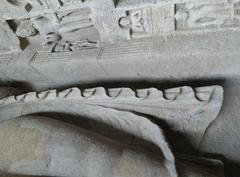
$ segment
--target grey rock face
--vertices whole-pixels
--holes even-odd
[[[111,89],[107,90],[103,88],[98,88],[81,90],[77,88],[68,89],[60,92],[54,90],[38,93],[30,93],[14,97],[10,97],[0,100],[0,108],[2,107],[0,114],[3,120],[23,115],[47,111],[68,112],[72,113],[72,110],[64,110],[62,109],[68,106],[74,108],[69,105],[75,105],[75,107],[84,105],[89,107],[94,106],[109,108],[126,111],[132,111],[148,115],[165,121],[176,131],[185,135],[191,141],[193,145],[197,147],[199,144],[205,131],[211,122],[215,119],[219,112],[222,104],[223,96],[223,89],[219,86],[208,87],[196,88],[195,91],[189,87],[184,87],[165,90],[164,93],[157,89],[153,88],[138,90],[134,91],[128,88]],[[27,105],[29,111],[23,111],[21,105]],[[74,112],[78,112],[80,108],[75,108]],[[47,101],[51,106],[45,107]],[[61,107],[57,105],[60,103],[65,105]],[[8,111],[12,109],[13,114]],[[79,111],[84,112],[85,110]]]
[[[39,176],[43,175],[50,176],[75,176],[82,177],[86,176],[93,177],[124,177],[146,176],[155,177],[165,177],[170,176],[167,170],[162,162],[162,158],[157,154],[147,153],[138,149],[121,144],[95,134],[81,128],[76,127],[69,124],[43,117],[37,116],[28,116],[26,117],[21,117],[17,119],[5,122],[0,125],[0,138],[3,143],[0,146],[5,151],[1,151],[1,158],[3,161],[0,166],[1,171],[10,174],[34,175]],[[197,159],[198,163],[194,164],[194,157],[180,157],[176,160],[179,167],[180,176],[187,177],[192,176],[211,176],[209,177],[221,176],[222,172],[214,171],[213,169],[209,170],[207,166],[204,167],[201,163],[204,159]],[[212,161],[205,159],[205,163],[212,164],[212,168],[216,165],[221,166],[218,161]]]
[[[154,177],[165,176],[169,176],[167,169],[165,168],[160,158],[151,156],[121,145],[116,144],[108,140],[97,136],[76,127],[56,121],[51,120],[41,117],[31,117],[29,118],[22,118],[1,124],[1,141],[3,141],[7,144],[1,144],[2,153],[1,154],[1,160],[5,161],[0,166],[1,170],[4,171],[15,174],[31,175],[62,176],[75,176],[82,177],[86,176],[93,177],[101,177],[144,176],[150,176]]]
[[[8,87],[0,87],[0,148],[0,172],[2,176],[22,176],[26,175],[41,176],[76,176],[87,177],[102,176],[131,177],[140,176],[202,177],[223,176],[223,164],[219,161],[196,156],[219,158],[225,163],[227,177],[240,176],[239,165],[239,112],[239,87],[240,67],[239,56],[240,36],[240,0],[0,0],[0,85]],[[17,87],[26,89],[21,92]],[[236,173],[231,164],[235,164]],[[16,89],[7,86],[15,85]]]
[[[198,112],[202,110],[206,112],[209,111],[209,116],[203,117],[198,121],[209,118],[213,111],[217,115],[222,103],[222,88],[218,86],[212,86],[214,87],[196,88],[195,92],[189,87],[185,87],[173,89],[165,90],[164,94],[159,90],[153,88],[133,91],[133,90],[125,88],[119,89],[112,89],[106,90],[103,88],[88,89],[82,90],[74,88],[58,92],[54,90],[38,93],[30,93],[17,96],[12,96],[2,99],[0,105],[0,113],[2,122],[21,116],[39,113],[47,113],[56,112],[62,114],[72,114],[77,115],[80,117],[86,117],[95,121],[101,122],[117,130],[122,131],[151,143],[157,147],[162,154],[163,164],[170,176],[174,177],[178,176],[175,166],[175,161],[172,153],[165,139],[161,129],[155,124],[145,117],[131,113],[132,111],[150,115],[154,115],[154,111],[155,109],[157,118],[162,119],[171,125],[174,122],[184,123],[184,120],[182,120],[177,117],[165,117],[160,115],[171,115],[171,113],[176,116],[178,113],[180,118],[181,112],[178,111],[174,114],[174,109],[179,110],[184,109],[183,115],[188,119],[188,125],[192,123],[192,127],[196,126],[194,132],[201,135],[205,130],[207,126],[211,123],[212,119],[204,121],[206,122],[204,126],[194,125],[194,120],[199,119],[196,113],[193,114],[187,118],[186,108],[190,109],[190,110],[189,115],[193,109]],[[192,134],[191,129],[188,130],[189,125],[184,127],[182,133],[187,136]],[[192,137],[192,141],[199,138],[197,142],[201,141],[201,136]],[[180,125],[176,124],[173,128],[176,127],[176,131],[178,131],[177,126],[181,127],[185,124]],[[213,102],[215,106],[220,105],[216,108],[210,106],[211,102]],[[206,111],[203,105],[208,104]],[[196,105],[191,109],[189,105]],[[170,109],[170,113],[168,113],[168,109]],[[170,119],[176,119],[173,121]],[[28,174],[30,172],[24,172]]]

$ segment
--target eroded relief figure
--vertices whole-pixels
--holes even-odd
[[[120,27],[124,29],[124,30],[128,30],[131,37],[132,38],[139,36],[146,35],[150,32],[149,22],[147,11],[146,9],[139,9],[141,10],[136,10],[128,11],[126,17],[122,17],[119,21],[119,23]]]
[[[41,43],[41,38],[31,37],[39,34],[43,38],[42,43],[44,47],[48,44],[52,44],[54,45],[58,42],[70,41],[72,43],[90,38],[97,35],[88,36],[88,34],[84,34],[84,32],[89,31],[94,31],[88,28],[93,28],[93,22],[91,18],[92,13],[90,8],[87,7],[75,10],[60,10],[64,3],[58,0],[54,1],[44,0],[39,1],[35,0],[23,0],[19,1],[10,1],[6,3],[2,3],[12,9],[7,12],[5,12],[7,8],[4,7],[0,8],[0,13],[2,13],[3,21],[10,20],[16,29],[12,29],[17,37],[23,38],[30,43],[33,41]],[[18,8],[22,10],[21,15],[12,12],[14,11],[14,8]],[[89,40],[96,40],[97,43],[97,38],[93,37],[94,39]],[[69,4],[74,2],[68,2]]]
[[[36,28],[45,39],[48,42],[55,42],[61,40],[61,39],[64,35],[64,34],[73,32],[79,30],[83,28],[87,28],[93,26],[91,20],[88,15],[89,14],[85,15],[81,13],[69,12],[70,13],[62,14],[51,14],[46,16],[42,16],[31,18],[31,20]]]
[[[195,155],[204,151],[200,148],[211,126],[216,122],[223,103],[224,93],[223,87],[218,85],[198,87],[184,86],[162,90],[152,87],[135,89],[128,87],[129,81],[165,82],[173,83],[186,80],[189,85],[196,85],[190,79],[200,80],[206,76],[210,81],[203,84],[214,83],[213,79],[226,80],[233,75],[237,78],[239,74],[237,66],[231,63],[239,58],[236,49],[239,40],[237,36],[240,29],[240,9],[239,0],[204,1],[178,0],[167,1],[159,0],[97,0],[0,0],[0,84],[26,86],[25,91],[8,87],[0,87],[0,176],[55,176],[78,177],[224,177],[223,163],[219,160],[196,156],[186,155],[188,148],[197,151]],[[94,88],[69,87],[84,84],[88,85],[116,84],[120,85],[126,81],[127,87],[113,88],[98,87]],[[210,140],[214,145],[217,136],[214,132]],[[49,88],[69,88],[58,92]],[[234,95],[234,99],[226,102],[238,102],[238,97]],[[232,69],[231,74],[225,71],[225,67]],[[221,65],[214,68],[219,59]],[[226,33],[230,28],[232,33]],[[163,84],[162,88],[168,86]],[[182,145],[186,150],[182,150]]]

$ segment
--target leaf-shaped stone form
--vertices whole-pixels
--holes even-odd
[[[103,137],[88,130],[59,121],[53,120],[49,117],[33,116],[22,116],[17,119],[5,122],[0,125],[0,138],[1,142],[0,147],[5,152],[1,154],[0,175],[1,177],[1,171],[19,174],[28,174],[40,176],[44,175],[49,176],[66,176],[81,177],[85,176],[92,177],[100,176],[113,177],[118,177],[127,175],[133,177],[138,175],[145,176],[166,177],[177,176],[175,173],[174,159],[167,159],[163,156],[167,155],[167,158],[172,158],[172,154],[161,133],[159,128],[143,118],[127,112],[118,114],[116,110],[107,110],[108,114],[98,109],[100,114],[94,115],[95,119],[100,119],[112,125],[137,136],[148,139],[155,142],[163,153],[155,154],[145,152],[136,147],[126,146],[124,143]],[[138,120],[147,123],[140,128],[135,121]],[[130,168],[136,168],[140,171],[135,171]],[[134,160],[137,164],[131,164]],[[125,170],[126,165],[129,167]]]
[[[148,153],[137,148],[139,146],[127,146],[123,143],[114,139],[105,138],[100,135],[81,127],[77,127],[76,124],[70,124],[65,122],[54,120],[50,117],[35,116],[23,116],[13,120],[0,124],[0,152],[1,156],[0,171],[0,177],[21,177],[33,176],[60,176],[83,177],[83,176],[94,177],[98,176],[105,177],[170,177],[167,169],[164,165],[161,153]],[[223,164],[219,161],[179,154],[175,154],[179,176],[184,177],[223,177]],[[118,123],[123,125],[123,129],[132,127],[131,122],[127,125],[124,119]],[[113,114],[107,116],[114,118],[117,115],[114,110]],[[132,133],[139,128],[133,125]],[[103,111],[98,117],[105,116]],[[71,118],[66,115],[67,120]],[[145,134],[144,129],[140,130]],[[128,117],[128,112],[124,115]],[[59,119],[57,115],[54,119]],[[94,113],[93,117],[97,117]],[[110,133],[114,133],[113,129]],[[139,137],[139,133],[136,133]]]
[[[75,103],[70,105],[65,105],[57,102],[53,104],[44,101],[40,101],[40,105],[35,103],[27,105],[23,104],[19,107],[8,107],[13,111],[20,111],[24,114],[28,114],[31,112],[42,112],[43,110],[48,111],[69,112],[77,114],[80,117],[86,117],[89,119],[99,121],[110,126],[115,129],[129,134],[151,143],[155,145],[159,149],[163,156],[164,157],[159,157],[159,160],[163,160],[163,162],[171,177],[177,177],[177,174],[175,166],[175,162],[174,157],[164,137],[162,130],[155,124],[149,120],[144,117],[125,111],[121,111],[110,108],[106,108],[98,106],[78,104]],[[17,118],[16,115],[11,118]],[[32,95],[28,98],[32,98],[33,93]],[[0,118],[4,117],[2,114]],[[68,111],[64,111],[65,108]],[[4,115],[7,116],[7,114]]]
[[[75,88],[69,89],[59,92],[52,90],[41,93],[30,93],[14,97],[10,97],[0,100],[0,115],[1,119],[9,119],[23,115],[46,111],[71,112],[69,109],[72,105],[86,105],[99,106],[107,108],[113,108],[118,110],[136,112],[152,116],[156,118],[161,119],[168,123],[172,129],[186,136],[194,146],[198,146],[208,126],[216,119],[221,107],[223,99],[223,88],[220,86],[211,86],[209,87],[202,87],[193,89],[190,87],[182,87],[161,91],[155,88],[151,88],[140,90],[133,90],[129,88],[109,89],[107,90],[103,88],[97,88],[82,90]]]

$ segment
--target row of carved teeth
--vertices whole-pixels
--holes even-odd
[[[182,87],[169,89],[162,91],[156,88],[139,89],[135,90],[134,90],[130,88],[122,88],[106,89],[102,87],[81,90],[77,88],[68,89],[61,92],[59,92],[58,96],[63,97],[63,98],[71,96],[72,97],[81,95],[82,97],[90,99],[102,99],[106,98],[123,99],[130,99],[134,98],[138,99],[138,98],[143,100],[148,99],[155,99],[170,100],[191,99],[196,99],[199,101],[209,101],[213,92],[216,87],[200,87],[193,90],[191,87],[184,86],[186,87]]]
[[[154,88],[141,89],[135,90],[128,88],[106,89],[102,87],[81,90],[78,88],[73,88],[65,90],[58,92],[54,90],[45,91],[40,93],[32,92],[25,94],[17,96],[11,96],[7,98],[0,100],[0,104],[7,104],[22,101],[33,101],[38,99],[43,100],[47,99],[48,100],[59,98],[63,98],[65,99],[70,98],[70,99],[74,98],[78,99],[79,97],[91,100],[97,99],[101,100],[108,99],[125,99],[129,100],[133,99],[150,100],[154,99],[155,100],[189,100],[193,99],[199,101],[209,101],[214,90],[220,86],[204,87],[200,87],[193,90],[191,87],[185,86],[186,87],[181,87],[169,89],[162,91],[158,89]]]

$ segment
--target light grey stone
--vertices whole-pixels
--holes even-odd
[[[16,88],[10,87],[0,87],[0,99],[3,99],[9,96],[16,95],[18,95],[22,93],[22,91]]]
[[[181,133],[191,141],[193,146],[198,147],[207,128],[216,118],[220,110],[223,99],[223,89],[219,86],[214,86],[210,87],[195,88],[195,92],[191,87],[184,87],[165,90],[164,93],[156,88],[143,89],[134,91],[134,90],[128,88],[110,89],[106,90],[102,87],[98,88],[81,90],[77,88],[68,89],[60,92],[52,90],[39,93],[33,92],[17,96],[11,96],[0,100],[0,114],[3,120],[1,121],[24,115],[48,111],[54,112],[71,113],[86,114],[87,109],[80,110],[82,105],[90,108],[96,106],[102,108],[111,108],[119,110],[135,112],[148,115],[164,121],[175,131]],[[70,107],[73,109],[66,110],[65,107]],[[30,107],[25,112],[25,106]],[[47,103],[51,104],[47,107],[46,107]]]
[[[167,169],[164,166],[161,159],[158,155],[142,151],[135,147],[131,147],[109,139],[100,136],[78,127],[65,123],[44,117],[36,116],[26,116],[0,124],[0,139],[6,143],[0,144],[1,149],[5,149],[1,153],[1,157],[3,161],[0,166],[1,171],[12,174],[46,176],[73,176],[82,177],[86,176],[93,177],[127,177],[144,176],[159,177],[165,177],[170,176]],[[206,176],[213,177],[222,176],[221,167],[221,163],[216,161],[185,156],[178,156],[177,162],[181,176],[186,177],[193,176],[197,176],[201,177]],[[205,161],[205,167],[201,163]],[[210,170],[210,165],[213,168]]]
[[[230,1],[224,0],[219,1],[211,0],[206,1],[188,0],[155,1],[145,0],[138,2],[134,1],[118,1],[108,0],[100,1],[94,0],[82,1],[42,0],[38,1],[30,0],[3,1],[3,5],[0,11],[3,20],[10,20],[17,24],[18,28],[16,34],[28,41],[30,45],[34,46],[34,43],[48,45],[50,42],[55,44],[60,41],[69,41],[72,43],[83,40],[88,40],[101,43],[101,45],[116,43],[120,41],[130,40],[138,38],[155,37],[182,34],[188,35],[191,34],[200,34],[208,32],[231,31],[239,31],[240,27],[239,8],[239,0]],[[27,22],[23,24],[20,22],[25,20],[34,24],[34,28],[26,24]],[[35,32],[35,30],[39,31],[38,38],[32,36]],[[43,46],[40,50],[46,50]],[[39,50],[38,47],[32,50]]]
[[[136,141],[127,136],[121,136],[119,141],[125,145],[114,143],[114,149],[108,148],[107,154],[119,148],[137,147],[153,151],[157,149],[162,156],[161,167],[172,176],[222,176],[222,167],[218,172],[218,166],[224,166],[221,162],[207,159],[183,155],[177,156],[176,152],[195,155],[199,153],[208,153],[202,156],[212,157],[218,154],[220,159],[226,164],[226,173],[231,177],[240,175],[231,168],[238,169],[240,151],[238,147],[239,133],[238,108],[240,104],[238,100],[240,68],[239,57],[240,33],[240,0],[0,0],[0,85],[6,86],[15,85],[21,89],[24,84],[24,93],[9,87],[0,87],[0,126],[4,134],[9,122],[15,118],[32,114],[46,114],[55,118],[70,120],[75,116],[75,123],[82,125],[92,133],[115,140],[118,131],[124,132],[140,139]],[[41,169],[44,163],[36,165],[37,173],[33,174],[34,170],[23,167],[25,163],[20,163],[13,173],[8,174],[8,168],[4,168],[3,175],[28,175],[41,175],[45,170]],[[121,176],[151,176],[155,170],[158,174],[159,167],[152,167],[147,163],[141,163],[130,170],[146,166],[150,173],[140,170],[136,172],[129,171],[130,165],[122,167],[127,170]],[[134,159],[138,159],[144,156],[150,163],[156,162],[140,151]],[[75,165],[67,170],[67,176],[76,176]],[[62,166],[55,166],[54,170],[65,173],[63,160]],[[165,138],[165,132],[169,138],[169,144],[173,146],[173,154]],[[7,146],[5,137],[4,141],[0,142],[0,146]],[[43,127],[52,121],[46,120],[46,124],[40,123]],[[54,171],[44,175],[57,175]],[[97,176],[86,172],[84,176]],[[72,126],[71,131],[79,128]],[[74,145],[70,145],[66,149],[71,149]],[[113,175],[105,171],[104,174]],[[96,122],[92,126],[91,121]],[[124,158],[130,158],[129,154]],[[79,135],[70,134],[75,137]],[[50,89],[64,90],[58,91]],[[2,162],[7,163],[6,159]]]

